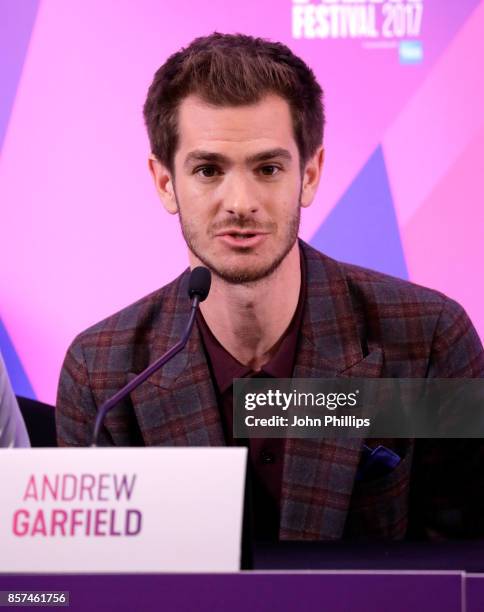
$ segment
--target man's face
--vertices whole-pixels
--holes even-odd
[[[179,132],[179,144],[174,160],[175,176],[171,178],[173,193],[172,201],[165,204],[169,211],[179,213],[183,235],[191,252],[216,275],[231,283],[248,283],[267,277],[277,268],[294,246],[297,238],[300,218],[301,178],[298,149],[293,133],[289,104],[281,97],[271,94],[255,104],[236,107],[214,107],[193,95],[184,99],[179,108],[178,120]]]

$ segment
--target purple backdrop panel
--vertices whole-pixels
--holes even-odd
[[[484,609],[484,575],[480,574],[470,574],[466,576],[465,589],[466,605],[465,612],[482,612]]]
[[[68,590],[70,594],[70,610],[130,610],[162,610],[166,612],[246,612],[265,612],[270,609],[285,612],[300,610],[307,612],[347,612],[357,610],[361,612],[403,612],[424,610],[428,612],[457,612],[462,609],[462,574],[458,572],[424,573],[317,572],[293,573],[247,573],[234,574],[196,575],[146,575],[4,576],[0,576],[0,590]]]

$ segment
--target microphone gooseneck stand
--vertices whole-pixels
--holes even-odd
[[[114,406],[152,375],[157,370],[165,364],[184,348],[190,336],[195,320],[196,313],[200,302],[204,301],[208,295],[210,289],[211,279],[210,271],[206,268],[200,266],[192,270],[189,281],[188,293],[192,301],[189,319],[182,338],[170,349],[111,397],[99,408],[96,419],[92,437],[91,447],[96,447],[100,430],[106,415]]]

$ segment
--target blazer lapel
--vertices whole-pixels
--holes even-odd
[[[215,446],[224,444],[224,437],[216,397],[198,329],[195,325],[187,345],[169,362],[131,393],[132,403],[145,445],[188,446]],[[162,306],[158,323],[153,330],[153,338],[149,345],[153,347],[148,364],[152,362],[177,342],[181,336],[189,317],[190,303],[187,293],[189,273],[185,272],[170,288]],[[135,373],[130,373],[129,378],[135,377]]]
[[[280,539],[336,539],[342,536],[361,449],[362,439],[286,439],[281,498]],[[214,389],[198,329],[196,325],[184,350],[130,394],[143,441],[146,445],[193,446],[224,445],[224,437]],[[380,377],[382,366],[382,350],[377,346],[370,346],[367,354],[363,353],[348,288],[336,262],[323,256],[302,243],[307,269],[307,293],[294,374],[297,378],[330,378],[335,376]],[[189,315],[190,302],[187,296],[188,272],[168,288],[149,342],[149,353],[137,370],[141,370],[171,347],[181,336]]]
[[[362,447],[362,438],[338,439],[303,439],[291,438],[286,441],[281,497],[280,539],[338,539],[342,536]],[[300,340],[294,371],[294,378],[332,378],[338,376],[365,377],[381,377],[383,358],[381,347],[372,345],[368,346],[368,353],[364,355],[348,286],[337,263],[301,243],[306,265],[307,289]]]

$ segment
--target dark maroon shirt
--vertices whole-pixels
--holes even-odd
[[[289,325],[280,342],[278,349],[269,362],[265,364],[260,372],[255,372],[242,364],[224,349],[212,333],[199,310],[197,317],[197,322],[212,376],[221,415],[221,419],[227,445],[246,445],[249,449],[250,475],[252,487],[252,497],[255,537],[260,540],[277,540],[280,518],[281,486],[285,443],[285,439],[233,439],[233,379],[246,377],[283,378],[292,378],[306,292],[306,283],[304,257],[300,251],[301,269],[301,286],[297,308]]]

